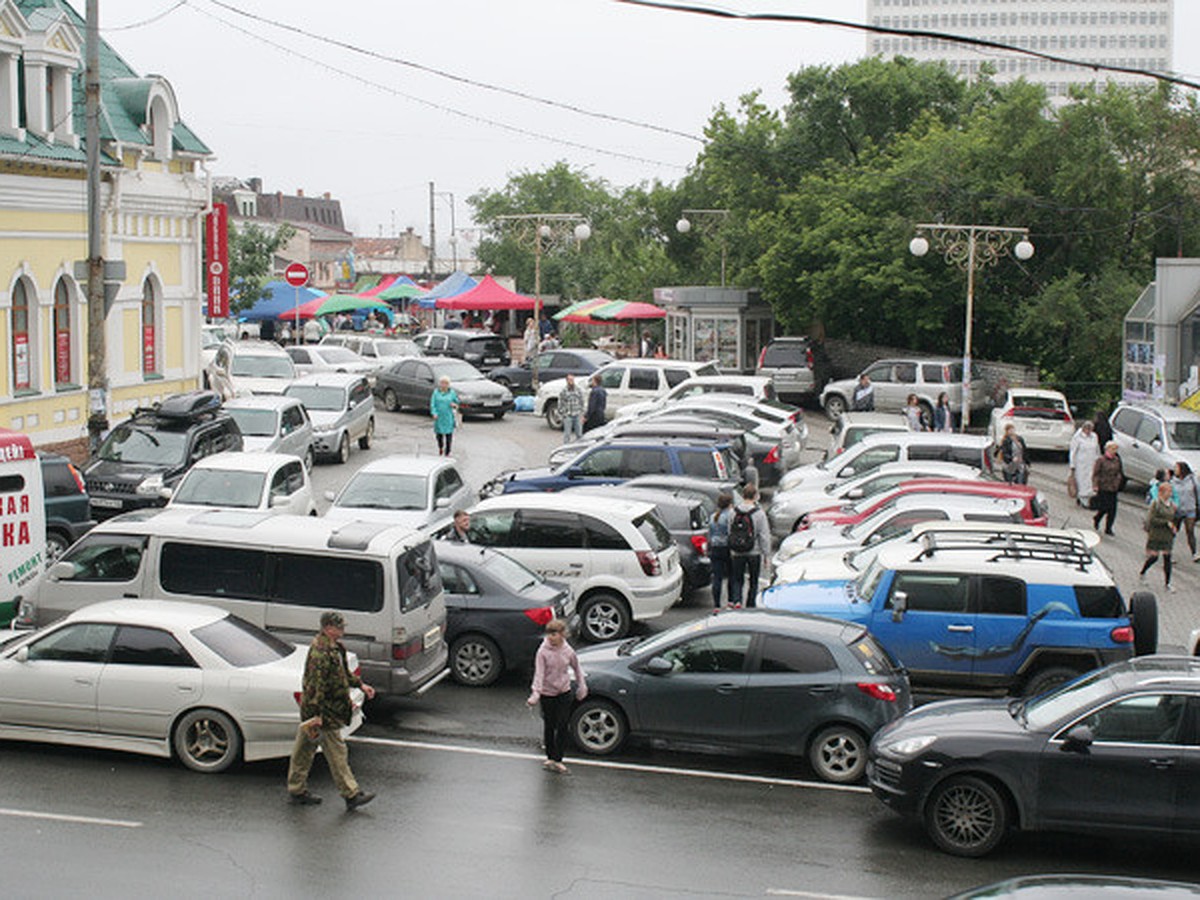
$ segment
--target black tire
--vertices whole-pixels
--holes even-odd
[[[53,565],[71,545],[70,537],[58,531],[48,531],[46,535],[46,549],[45,554],[47,567]]]
[[[339,464],[344,464],[348,461],[350,454],[350,441],[348,433],[343,433],[341,440],[339,443],[335,458]]]
[[[449,650],[451,674],[457,683],[470,687],[485,687],[495,682],[504,671],[504,661],[499,647],[492,639],[480,634],[469,634],[456,637]]]
[[[587,640],[594,643],[623,639],[628,633],[631,626],[631,614],[624,600],[619,596],[606,592],[591,595],[580,604],[579,611],[581,619],[581,634]]]
[[[628,724],[622,711],[609,701],[590,698],[578,703],[570,718],[569,729],[572,740],[581,751],[596,756],[609,756],[619,751],[628,738]]]
[[[398,399],[394,390],[390,388],[386,388],[383,394],[383,401],[385,409],[393,412],[399,409]]]
[[[512,386],[511,381],[508,377],[504,376],[498,376],[492,379],[494,382],[502,386],[511,390]]]
[[[201,773],[212,774],[223,772],[240,760],[242,751],[242,737],[236,725],[228,715],[217,710],[203,708],[188,711],[176,722],[172,735],[172,746],[177,757],[188,768]]]
[[[868,740],[859,730],[847,725],[835,725],[822,730],[811,743],[809,749],[809,762],[817,776],[827,782],[842,784],[858,782],[862,777],[867,763]]]
[[[1151,592],[1141,591],[1132,594],[1129,601],[1130,617],[1134,630],[1134,651],[1137,656],[1150,655],[1157,652],[1158,644],[1158,613],[1156,597]]]
[[[558,409],[558,404],[556,400],[549,400],[544,407],[544,415],[550,428],[561,430],[562,426],[562,419]]]
[[[1062,666],[1054,666],[1036,671],[1027,679],[1023,687],[1024,696],[1030,697],[1045,693],[1079,676],[1081,673],[1077,670]]]
[[[845,398],[837,394],[829,394],[824,401],[824,408],[826,413],[829,418],[834,419],[846,411],[848,407]]]
[[[315,463],[315,454],[312,446],[310,444],[306,449],[303,459],[303,464],[306,470],[307,471],[311,472]]]
[[[1003,839],[1007,831],[1009,815],[1007,803],[996,788],[983,779],[966,775],[949,777],[935,788],[925,806],[924,822],[927,833],[938,848],[953,855],[968,857],[981,857],[991,852]]]
[[[358,439],[358,445],[360,449],[367,450],[370,448],[375,429],[375,424],[373,416],[369,420],[366,432]]]

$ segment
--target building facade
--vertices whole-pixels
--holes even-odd
[[[88,412],[88,321],[85,286],[75,279],[75,263],[87,256],[87,198],[84,142],[83,18],[61,0],[0,0],[0,349],[0,426],[28,433],[37,445],[74,441],[86,435]],[[118,420],[133,409],[198,385],[204,219],[209,197],[202,165],[211,152],[181,120],[172,86],[160,76],[139,77],[108,45],[101,45],[102,255],[109,261],[124,261],[127,272],[105,321],[109,420]]]
[[[1173,58],[1173,0],[867,0],[867,23],[883,27],[926,30],[984,39],[1062,57],[1101,64],[1163,72],[1171,70]],[[924,37],[904,37],[868,33],[867,55],[904,56],[923,61],[942,61],[964,78],[974,78],[985,63],[995,68],[994,80],[1003,83],[1022,78],[1045,86],[1051,100],[1064,101],[1072,85],[1111,81],[1121,84],[1149,84],[1147,77],[1089,70],[1082,67]]]

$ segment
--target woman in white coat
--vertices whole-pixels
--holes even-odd
[[[1068,459],[1071,477],[1076,481],[1078,503],[1088,509],[1094,492],[1092,478],[1093,466],[1102,453],[1092,420],[1084,420],[1080,428],[1075,432],[1070,443]]]

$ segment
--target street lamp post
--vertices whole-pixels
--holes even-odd
[[[577,213],[531,213],[495,216],[496,221],[513,226],[518,243],[532,244],[535,264],[535,296],[534,319],[540,332],[541,308],[541,262],[543,253],[554,245],[571,239],[577,247],[591,236],[591,229],[586,217]],[[539,384],[536,355],[531,363],[531,378],[535,392]]]
[[[1029,260],[1034,254],[1034,246],[1028,239],[1028,228],[982,225],[937,224],[917,224],[917,235],[910,241],[909,248],[913,256],[924,257],[931,247],[926,232],[934,240],[947,263],[955,265],[967,273],[967,288],[963,360],[961,430],[966,431],[970,416],[971,366],[974,291],[976,269],[985,266],[994,266],[1000,258],[1008,253],[1014,237],[1020,234],[1020,239],[1010,250],[1019,261]]]
[[[723,226],[730,212],[730,209],[683,209],[681,218],[676,222],[676,230],[681,234],[688,234],[694,225],[688,217],[698,217],[707,231],[720,230],[721,250],[721,287],[726,287],[726,274],[727,246]]]

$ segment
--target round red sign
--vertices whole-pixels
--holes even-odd
[[[306,266],[300,263],[293,263],[287,266],[284,273],[285,279],[289,285],[296,287],[304,286],[307,282],[309,278],[309,271]]]

